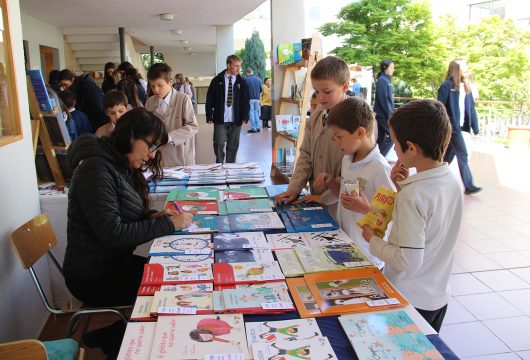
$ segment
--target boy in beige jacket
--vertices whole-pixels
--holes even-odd
[[[150,67],[147,73],[147,76],[151,90],[154,96],[149,97],[145,104],[146,109],[153,112],[161,118],[165,124],[169,137],[169,141],[167,145],[162,148],[162,159],[164,167],[170,167],[195,164],[195,135],[198,131],[199,127],[193,109],[193,105],[190,98],[186,94],[177,92],[172,86],[172,71],[171,67],[164,63],[157,63]]]

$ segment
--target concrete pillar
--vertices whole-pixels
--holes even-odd
[[[150,65],[151,67],[154,63],[154,46],[150,46]]]
[[[120,59],[121,63],[125,62],[126,61],[125,54],[125,32],[123,27],[119,27],[119,33],[120,51]]]
[[[227,56],[233,54],[235,50],[234,45],[234,32],[233,25],[216,25],[216,70],[215,74],[216,74],[227,68],[226,67],[226,60]]]

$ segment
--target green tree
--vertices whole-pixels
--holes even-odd
[[[146,72],[148,71],[151,65],[151,58],[150,53],[143,53],[140,55],[144,67]],[[154,53],[153,65],[155,63],[162,63],[164,62],[164,58],[163,53]]]
[[[331,51],[349,63],[357,63],[364,66],[372,66],[375,75],[379,70],[379,63],[385,59],[392,59],[396,66],[395,78],[403,81],[411,88],[414,96],[434,96],[438,85],[442,79],[444,65],[441,58],[436,55],[442,51],[441,44],[437,39],[431,17],[429,3],[422,1],[400,0],[361,0],[348,5],[341,9],[337,17],[339,21],[325,24],[320,29],[325,36],[334,34],[343,37],[343,45]]]
[[[243,60],[243,70],[245,71],[249,68],[253,70],[254,74],[262,80],[265,76],[266,72],[265,67],[266,56],[263,43],[260,38],[258,32],[254,30],[250,38],[246,39],[245,44],[245,50]]]
[[[234,54],[240,58],[242,59],[241,69],[245,69],[245,48],[241,48],[241,49],[235,51]]]

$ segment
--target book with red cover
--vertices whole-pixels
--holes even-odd
[[[174,200],[166,203],[165,208],[168,209],[175,209],[179,208],[181,211],[191,213],[194,215],[219,215],[218,202],[216,201],[205,201],[183,200]]]
[[[212,269],[208,266],[202,266],[194,264],[145,264],[141,285],[163,285],[203,283],[212,281]]]
[[[285,278],[276,260],[271,262],[259,262],[223,263],[216,263],[213,265],[214,281],[214,285],[224,285],[250,283],[256,283],[280,281],[285,281]]]
[[[156,291],[200,291],[213,292],[213,283],[201,283],[199,284],[188,284],[166,285],[141,285],[138,291],[138,296],[153,296]]]

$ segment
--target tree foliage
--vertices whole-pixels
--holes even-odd
[[[151,58],[150,53],[143,53],[140,55],[144,67],[146,72],[148,71],[151,65]],[[164,61],[164,57],[162,53],[154,53],[153,65],[155,63],[163,63]]]
[[[428,3],[422,1],[400,0],[361,0],[346,6],[339,11],[337,22],[327,23],[322,26],[321,30],[324,35],[336,34],[343,37],[343,46],[335,48],[332,52],[349,63],[357,63],[364,66],[372,66],[375,75],[379,70],[379,63],[385,59],[392,59],[396,66],[395,77],[407,83],[411,88],[415,96],[433,96],[436,87],[441,80],[444,65],[441,60],[436,54],[441,51],[441,44],[437,40]]]
[[[244,54],[242,67],[245,72],[249,68],[253,70],[254,74],[262,80],[266,75],[265,66],[266,56],[263,42],[261,40],[258,32],[254,30],[250,38],[246,39],[245,44]]]

